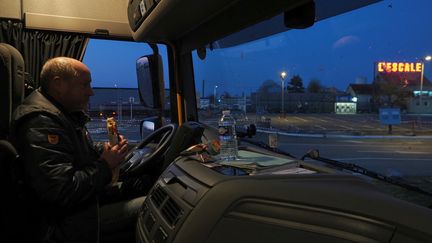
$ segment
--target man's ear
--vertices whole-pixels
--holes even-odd
[[[56,76],[52,79],[51,86],[51,90],[55,93],[60,94],[64,93],[64,89],[66,88],[62,78],[60,76]]]

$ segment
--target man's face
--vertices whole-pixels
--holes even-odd
[[[77,62],[75,68],[78,72],[78,77],[67,80],[62,80],[63,82],[62,93],[61,91],[63,97],[61,102],[66,109],[70,111],[83,110],[87,110],[88,106],[89,98],[94,95],[94,93],[91,87],[91,76],[90,72],[87,67],[83,64]]]

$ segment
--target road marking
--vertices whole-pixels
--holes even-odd
[[[350,130],[354,129],[352,127],[348,127],[343,125],[336,125],[338,126],[346,129]]]
[[[294,137],[303,137],[324,138],[328,138],[349,139],[355,138],[360,139],[404,139],[419,139],[428,140],[432,139],[432,135],[416,136],[411,136],[395,135],[391,136],[385,135],[350,135],[324,134],[326,133],[320,134],[321,133],[315,134],[296,133],[294,132],[283,132],[277,129],[270,129],[270,130],[263,128],[258,127],[256,132],[267,133],[276,133],[280,135]]]
[[[408,151],[395,151],[396,153],[403,154],[432,154],[431,152],[424,152]]]
[[[374,150],[359,150],[355,152],[364,153],[391,153],[395,151],[386,151],[380,150],[382,151]]]
[[[359,147],[359,145],[357,144],[328,144],[318,143],[320,144],[314,143],[297,143],[287,142],[283,142],[279,140],[279,145],[284,146],[291,146],[289,147],[296,146],[300,146],[319,147]],[[382,144],[378,143],[370,144],[365,143],[363,147],[374,147],[378,146],[382,148],[400,148],[401,146],[402,145],[392,144]],[[357,151],[360,152],[368,152],[366,151]]]
[[[423,143],[425,142],[417,141],[406,141],[408,142],[404,142],[410,145],[424,144]]]
[[[322,122],[329,123],[330,121],[318,118],[314,117],[312,118],[314,119]]]
[[[346,140],[346,142],[354,143],[361,144],[367,143],[368,144],[372,144],[370,142],[355,140]]]
[[[291,118],[297,119],[303,122],[307,122],[308,120],[295,116],[294,116]]]
[[[314,125],[314,127],[321,128],[319,129],[326,130],[326,128],[322,126],[318,125]]]
[[[365,151],[358,151],[356,152],[365,153],[390,153],[388,152],[392,153],[405,154],[432,154],[431,152],[423,152],[417,151],[419,152],[413,151],[384,151],[372,150],[369,150]]]
[[[356,120],[354,121],[350,119],[347,120],[341,117],[333,118],[335,117],[327,117],[328,120],[332,120],[338,123],[344,122],[345,123],[350,123],[357,122],[355,123],[359,122]]]
[[[358,157],[356,158],[336,158],[333,160],[340,161],[347,161],[364,160],[401,160],[408,161],[406,160],[413,161],[431,161],[431,159],[412,158],[406,159],[408,158],[393,158],[375,157]]]

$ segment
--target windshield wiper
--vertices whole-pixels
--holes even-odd
[[[367,169],[358,165],[351,163],[346,163],[326,158],[320,157],[318,150],[314,149],[307,152],[301,159],[303,162],[305,158],[311,158],[311,159],[326,163],[334,166],[340,168],[361,174],[392,184],[398,186],[402,187],[411,191],[414,191],[432,197],[432,193],[424,190],[418,187],[412,185],[405,182],[401,181],[401,179],[395,179],[392,177],[386,176],[382,174]]]
[[[256,141],[246,138],[242,138],[241,140],[242,142],[246,142],[257,146],[264,149],[280,154],[282,154],[293,158],[295,159],[297,158],[293,155],[289,153],[284,151],[277,148],[270,147],[269,145],[265,143],[260,141]]]

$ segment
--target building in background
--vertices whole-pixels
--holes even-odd
[[[209,109],[211,105],[210,100],[209,98],[200,98],[199,102],[198,103],[198,109]]]
[[[377,108],[386,107],[395,107],[399,108],[404,112],[417,114],[419,113],[428,114],[432,114],[432,85],[424,73],[423,64],[419,62],[377,62],[375,65],[375,72],[373,85],[374,87],[374,102]]]
[[[248,100],[246,96],[244,95],[242,96],[236,96],[224,97],[220,97],[219,107],[223,110],[227,109],[232,110],[239,110],[245,112],[246,112],[247,102]]]
[[[417,114],[432,114],[432,86],[430,85],[426,85],[428,86],[423,87],[423,92],[418,89],[417,89],[413,91],[413,96],[410,100],[407,107],[407,111],[410,113]]]
[[[335,112],[335,107],[336,97],[342,93],[336,90],[329,91],[325,90],[319,93],[290,93],[286,92],[284,96],[284,108],[287,113],[331,113]],[[281,110],[281,96],[280,92],[252,92],[250,99],[250,105],[247,110],[250,112],[265,113],[279,113]]]
[[[141,105],[138,90],[137,88],[116,88],[98,87],[94,87],[93,90],[95,94],[94,96],[90,97],[89,106],[89,114],[93,117],[101,117],[105,118],[109,116],[116,116],[119,120],[126,119],[137,119],[147,115],[152,111]],[[169,92],[165,91],[165,96],[169,95]],[[165,103],[165,109],[170,106]]]
[[[357,113],[368,113],[372,111],[373,101],[373,85],[371,84],[359,84],[355,83],[357,84],[349,84],[349,85],[346,91],[356,102],[356,109]]]

